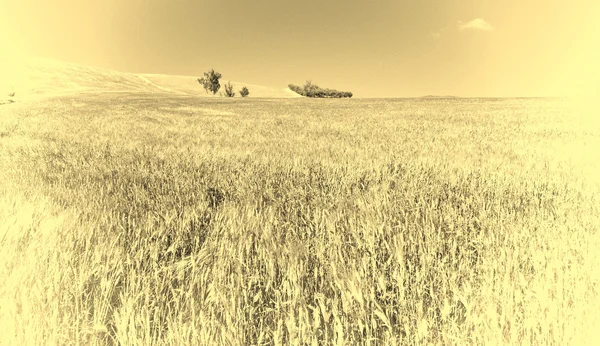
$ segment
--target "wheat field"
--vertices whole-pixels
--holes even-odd
[[[36,102],[0,105],[0,345],[588,345],[600,328],[599,268],[600,183],[598,179],[600,135],[599,123],[562,99],[359,99],[345,100],[200,98],[174,94],[121,92],[66,95]]]

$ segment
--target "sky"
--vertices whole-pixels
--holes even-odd
[[[452,95],[468,97],[565,96],[576,93],[592,94],[598,90],[600,55],[600,2],[593,0],[508,0],[502,1],[480,0],[343,0],[231,0],[227,1],[181,0],[0,0],[0,49],[127,72],[172,74],[198,76],[213,67],[227,80],[284,88],[289,84],[303,84],[307,79],[320,86],[353,92],[356,97],[408,97],[428,95]]]

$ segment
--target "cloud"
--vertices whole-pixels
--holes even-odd
[[[491,31],[495,29],[487,22],[483,19],[481,18],[477,18],[465,23],[465,22],[460,21],[458,22],[457,27],[459,31],[470,30],[476,30]]]

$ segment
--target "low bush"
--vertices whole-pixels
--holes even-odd
[[[301,95],[306,97],[319,98],[350,98],[353,96],[352,92],[340,91],[333,89],[326,88],[322,88],[317,85],[312,83],[311,81],[307,81],[303,87],[292,84],[288,85],[289,89]]]

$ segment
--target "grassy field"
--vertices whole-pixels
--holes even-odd
[[[558,99],[420,99],[388,100],[226,99],[125,92],[63,96],[40,102],[0,106],[0,316],[1,345],[494,345],[550,345],[587,344],[597,336],[600,311],[598,255],[600,215],[598,168],[599,124]]]

